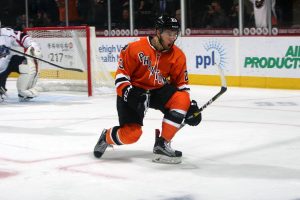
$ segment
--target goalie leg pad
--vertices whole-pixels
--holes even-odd
[[[27,58],[26,62],[19,65],[19,69],[20,75],[17,81],[17,88],[20,96],[24,98],[32,98],[37,96],[38,95],[38,91],[34,88],[36,84],[38,77],[38,72],[36,64],[34,63],[33,59],[29,59]]]

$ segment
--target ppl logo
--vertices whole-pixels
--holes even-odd
[[[218,66],[222,68],[224,68],[226,63],[226,54],[225,50],[223,46],[220,42],[213,40],[215,41],[210,41],[204,44],[204,48],[206,52],[204,55],[196,55],[196,68],[198,68],[202,67],[205,69],[206,69],[211,66]]]

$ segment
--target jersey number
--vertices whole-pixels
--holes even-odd
[[[187,83],[188,80],[188,74],[187,69],[184,73],[184,78]]]

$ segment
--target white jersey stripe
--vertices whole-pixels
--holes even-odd
[[[117,74],[116,77],[116,79],[123,78],[125,78],[129,80],[130,82],[130,77],[129,77],[125,75],[120,73],[121,74]]]
[[[117,88],[122,84],[126,82],[131,83],[128,81],[121,81],[123,82],[119,82],[114,86]]]
[[[168,124],[177,128],[180,128],[181,124],[179,124],[164,118],[163,121],[164,122]]]

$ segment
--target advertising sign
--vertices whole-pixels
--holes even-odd
[[[207,74],[214,75],[218,74],[218,70],[216,66],[221,66],[224,70],[226,74],[236,75],[235,64],[234,66],[235,52],[235,42],[233,38],[228,38],[212,39],[208,37],[183,37],[176,40],[176,45],[181,48],[184,52],[186,56],[189,73],[196,74]],[[110,71],[115,71],[117,64],[119,54],[122,48],[129,42],[135,41],[139,39],[138,37],[127,37],[121,38],[97,38],[97,53],[100,60]]]
[[[48,39],[41,38],[37,38],[35,39],[39,44],[43,53],[43,59],[55,64],[72,68],[76,68],[83,69],[83,71],[86,67],[86,57],[82,56],[75,56],[78,55],[85,55],[79,52],[83,51],[87,51],[85,46],[81,47],[86,49],[78,49],[74,42],[71,38],[46,38]],[[53,66],[46,63],[44,63],[40,66],[45,69],[49,69],[53,68]]]
[[[256,38],[240,38],[240,61],[239,65],[240,69],[240,75],[243,76],[277,77],[294,78],[300,78],[300,37],[258,37]]]
[[[217,65],[224,69],[225,75],[230,76],[265,77],[296,78],[300,78],[300,37],[210,37],[206,36],[204,37],[179,37],[175,44],[182,49],[186,56],[187,63],[189,74],[210,75],[218,75]],[[79,51],[86,51],[86,49],[77,49],[75,43],[70,39],[60,38],[50,39],[39,41],[44,54],[44,58],[49,61],[59,65],[85,69],[86,58],[81,56],[73,56],[83,54]],[[116,70],[120,52],[122,48],[130,42],[136,41],[140,37],[99,37],[93,45],[96,50],[96,57],[97,61],[105,66],[109,71],[113,72]],[[51,68],[51,66],[45,65],[44,66]]]
[[[97,38],[96,51],[96,56],[98,61],[102,64],[110,71],[116,71],[118,65],[118,61],[120,52],[124,46],[131,42],[135,41],[140,39],[137,37],[110,37],[106,38]]]
[[[219,74],[217,66],[221,67],[227,75],[236,75],[235,62],[235,56],[236,52],[235,47],[235,41],[233,38],[225,37],[218,38],[206,37],[182,37],[184,38],[179,38],[176,44],[183,50],[186,55],[187,59],[187,63],[188,69],[190,74],[215,75]]]

